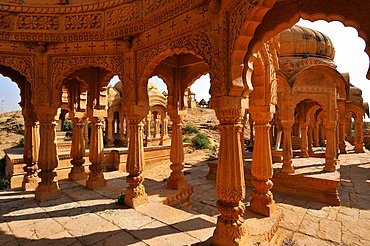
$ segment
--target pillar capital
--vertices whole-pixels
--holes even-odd
[[[241,122],[243,118],[245,115],[245,111],[248,107],[248,101],[246,98],[240,97],[222,96],[224,97],[211,98],[210,103],[211,107],[215,110],[216,115],[219,120],[221,124],[225,122]]]

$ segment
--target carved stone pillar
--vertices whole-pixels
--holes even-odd
[[[302,123],[300,124],[301,128],[301,149],[300,156],[304,158],[308,158],[309,157],[308,150],[308,125],[306,124],[302,124]]]
[[[324,170],[332,172],[336,171],[336,162],[337,164],[336,155],[336,151],[337,149],[335,139],[335,125],[336,125],[333,121],[330,125],[330,123],[326,123],[325,125],[326,133],[326,146],[325,161],[325,165]]]
[[[182,123],[183,117],[186,112],[175,109],[171,109],[169,112],[170,118],[172,122],[172,135],[171,142],[170,159],[171,163],[170,167],[172,171],[168,181],[167,182],[167,187],[173,189],[179,189],[186,186],[187,182],[185,179],[183,171],[182,171],[184,167],[183,163],[184,159],[183,142],[182,135]]]
[[[89,129],[88,119],[85,119],[84,124],[85,124],[84,128],[84,132],[85,146],[88,146],[89,144],[89,132],[88,127]]]
[[[270,216],[275,210],[275,202],[271,191],[270,191],[273,185],[272,181],[270,180],[273,174],[272,159],[270,142],[269,135],[270,124],[269,123],[273,116],[272,110],[270,108],[270,112],[263,112],[263,109],[251,109],[251,114],[255,124],[255,138],[253,155],[251,171],[254,178],[252,181],[254,188],[252,192],[252,198],[250,204],[250,210],[257,213],[267,216]]]
[[[151,134],[150,133],[151,118],[151,114],[150,111],[145,120],[146,125],[145,138],[148,140],[152,138]]]
[[[219,127],[221,136],[220,141],[219,155],[216,180],[216,192],[219,199],[215,205],[220,213],[218,217],[215,231],[212,240],[214,245],[246,245],[249,238],[249,234],[244,223],[243,215],[246,209],[244,203],[240,201],[243,200],[245,196],[244,163],[241,140],[242,124],[242,119],[244,115],[247,102],[243,99],[235,97],[224,97],[220,98],[212,99],[211,104],[214,108],[218,119],[220,123]]]
[[[355,149],[354,147],[355,153],[365,153],[364,149],[363,138],[362,120],[362,117],[357,117],[361,119],[359,121],[356,117],[355,124]]]
[[[39,126],[39,122],[36,122],[36,118],[29,118],[25,117],[24,145],[24,153],[23,157],[26,164],[24,168],[25,174],[23,179],[22,186],[23,190],[28,191],[32,191],[36,190],[40,179],[37,172],[38,170],[37,161],[38,163],[38,158],[40,143]]]
[[[253,146],[254,144],[254,123],[251,116],[250,115],[249,113],[249,117],[250,133],[250,146]]]
[[[87,189],[93,189],[101,187],[106,186],[107,182],[104,178],[103,171],[103,167],[102,163],[104,155],[103,136],[103,118],[97,117],[92,117],[90,125],[91,129],[90,143],[89,154],[89,159],[91,163],[89,167],[90,172],[87,179],[86,184]]]
[[[293,167],[292,164],[293,151],[292,150],[292,140],[291,136],[292,130],[293,121],[281,121],[281,124],[283,128],[283,148],[282,152],[283,160],[283,165],[281,171],[281,172],[286,173],[293,173],[295,172]]]
[[[343,154],[347,153],[346,149],[345,138],[345,121],[340,121],[339,124],[339,145],[340,153]]]
[[[113,119],[109,117],[107,120],[107,142],[106,147],[111,148],[111,147],[115,147],[114,142],[113,129],[114,131],[113,120]]]
[[[308,133],[307,131],[308,137],[308,152],[309,156],[313,155],[314,154],[313,145],[313,127],[314,126],[310,125],[308,127]]]
[[[313,132],[313,143],[314,147],[318,147],[320,146],[319,139],[319,130],[320,132],[319,128],[320,124],[319,123],[315,123],[314,125]]]
[[[35,199],[39,201],[44,201],[60,197],[61,196],[61,192],[59,188],[58,182],[53,179],[56,177],[56,173],[54,170],[58,165],[58,159],[56,137],[56,132],[57,122],[56,124],[57,109],[52,107],[46,106],[35,106],[35,110],[37,114],[38,118],[40,122],[40,144],[38,164],[39,169],[42,170],[37,174],[41,178],[41,182],[39,184],[35,193]]]
[[[145,191],[145,188],[143,184],[144,178],[142,174],[144,165],[143,131],[142,119],[146,116],[142,115],[130,114],[132,115],[128,115],[129,119],[129,132],[130,140],[128,148],[128,152],[126,169],[129,174],[126,179],[126,182],[130,185],[126,189],[125,198],[124,200],[126,205],[130,207],[135,208],[148,202],[148,197]]]
[[[70,180],[75,181],[79,180],[83,180],[87,178],[87,174],[83,165],[85,162],[84,158],[85,154],[84,126],[86,124],[84,123],[85,117],[81,116],[76,118],[76,115],[72,117],[73,129],[73,133],[71,151],[71,156],[72,158],[71,163],[73,166],[68,176]]]

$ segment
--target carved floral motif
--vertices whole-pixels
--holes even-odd
[[[0,28],[5,29],[9,29],[10,27],[11,20],[9,15],[1,14],[0,15]]]
[[[248,0],[250,1],[243,0],[245,1],[240,1],[240,3],[234,8],[230,14],[230,25],[229,32],[230,54],[231,54],[234,49],[236,41],[240,33],[240,32],[242,25],[246,23],[249,17],[249,15],[252,9],[257,6],[260,1],[258,0]]]
[[[16,25],[18,29],[33,30],[58,30],[60,26],[60,20],[59,16],[50,16],[30,15],[19,15],[17,19]]]
[[[97,29],[103,26],[103,17],[102,13],[97,13],[95,14],[75,15],[67,16],[65,20],[65,30],[69,30],[88,29]]]
[[[125,22],[128,22],[139,19],[141,15],[141,4],[129,4],[131,5],[126,5],[122,7],[107,11],[106,15],[106,19],[105,21],[106,27],[109,27],[121,24]]]

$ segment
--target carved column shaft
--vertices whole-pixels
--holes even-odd
[[[146,122],[145,120],[146,125],[144,126],[146,126],[145,137],[147,139],[151,139],[152,137],[150,131],[151,119],[151,115],[150,112],[146,118]]]
[[[73,166],[69,174],[69,179],[74,181],[78,180],[82,180],[87,178],[87,174],[84,169],[83,165],[85,162],[84,158],[85,154],[85,150],[84,129],[84,118],[72,117],[73,129],[73,133],[71,151],[71,156],[72,158],[71,163]]]
[[[187,182],[185,179],[183,171],[182,171],[184,167],[183,163],[184,159],[183,142],[182,135],[182,120],[184,111],[181,112],[177,110],[173,110],[170,115],[172,123],[172,135],[171,142],[170,159],[171,163],[170,167],[172,171],[167,184],[168,188],[175,189],[179,189],[186,186]]]
[[[219,127],[221,136],[220,141],[219,155],[216,180],[216,192],[219,199],[216,204],[216,206],[221,215],[218,218],[215,233],[214,231],[213,242],[217,245],[245,245],[241,242],[248,240],[248,233],[244,223],[243,215],[245,211],[245,206],[241,201],[245,196],[244,163],[241,138],[242,124],[243,108],[225,108],[217,109],[216,107],[215,111],[220,123]]]
[[[26,164],[24,168],[25,173],[22,185],[23,190],[29,191],[33,191],[37,189],[38,184],[40,180],[37,173],[38,169],[38,159],[40,143],[39,126],[39,122],[35,122],[36,119],[29,119],[25,118],[24,144],[24,153],[23,157]]]
[[[292,128],[293,122],[286,121],[282,121],[281,123],[283,128],[283,148],[282,152],[283,160],[283,164],[281,172],[288,173],[294,173],[294,169],[292,165],[292,159],[293,155],[292,146],[292,137],[291,139]]]
[[[257,109],[253,112],[251,112],[253,119],[255,123],[255,138],[251,172],[254,178],[252,181],[254,188],[252,192],[252,197],[250,205],[250,210],[257,213],[267,216],[270,216],[275,210],[275,202],[273,198],[272,192],[270,191],[273,185],[272,181],[270,180],[273,174],[272,160],[269,131],[270,127],[269,123],[272,118],[273,114],[272,112],[260,112],[262,111]]]
[[[300,156],[304,158],[308,158],[309,157],[308,152],[308,125],[306,124],[301,124],[301,151]]]
[[[129,115],[129,130],[130,140],[128,148],[128,153],[126,169],[129,174],[125,181],[130,185],[126,188],[125,199],[125,204],[130,207],[135,208],[148,202],[148,197],[145,191],[145,188],[143,184],[144,178],[142,175],[144,164],[143,131],[143,125],[141,122],[144,116],[138,115]]]
[[[336,151],[337,149],[335,139],[335,124],[333,123],[331,124],[327,124],[325,125],[326,133],[326,142],[325,165],[324,169],[325,171],[329,171],[331,172],[336,171]]]
[[[307,131],[308,137],[308,154],[310,155],[314,154],[313,145],[313,127],[314,126],[310,125],[308,127],[308,133]]]
[[[107,127],[106,125],[107,131],[107,142],[106,146],[109,147],[114,147],[114,139],[113,132],[114,130],[113,119],[109,117],[107,120]]]
[[[314,147],[318,147],[320,146],[319,139],[319,124],[315,124],[313,130],[313,143]]]
[[[89,159],[91,163],[89,167],[90,172],[87,179],[86,184],[87,189],[93,189],[105,186],[107,182],[104,178],[103,172],[104,166],[103,168],[102,162],[104,157],[103,128],[103,119],[98,117],[92,117],[90,125],[91,129],[90,143],[89,154]]]
[[[361,121],[356,119],[355,124],[355,153],[364,153],[365,151],[364,152],[363,135],[362,122],[362,118],[361,116]]]
[[[339,124],[339,145],[340,153],[343,154],[347,153],[346,149],[345,138],[345,121],[340,121]]]
[[[34,108],[40,120],[40,144],[38,164],[39,169],[41,170],[37,175],[42,179],[35,193],[35,199],[39,201],[43,201],[52,199],[57,198],[61,196],[61,192],[58,185],[58,182],[54,180],[56,173],[54,170],[58,165],[58,158],[56,138],[56,129],[57,125],[55,117],[58,109],[54,108],[45,106],[39,106]]]

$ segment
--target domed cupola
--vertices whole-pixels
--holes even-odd
[[[279,57],[301,57],[305,58],[310,57],[315,57],[326,58],[332,60],[334,59],[335,52],[334,47],[330,39],[325,35],[318,31],[313,30],[308,28],[295,25],[291,28],[283,31],[279,34],[279,40],[280,44],[279,53]]]

